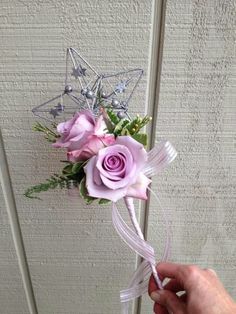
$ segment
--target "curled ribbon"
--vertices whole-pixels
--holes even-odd
[[[119,235],[130,248],[143,258],[143,260],[134,273],[130,281],[128,288],[120,292],[120,298],[122,305],[122,314],[128,314],[129,306],[129,301],[139,297],[148,291],[148,285],[150,274],[153,273],[153,275],[159,288],[163,289],[162,284],[155,267],[156,262],[154,249],[152,247],[144,238],[143,234],[136,217],[133,198],[129,197],[125,197],[124,200],[129,213],[134,230],[131,229],[122,218],[117,208],[116,203],[113,203],[112,214],[112,219],[114,227]],[[149,177],[158,174],[176,158],[177,152],[168,140],[167,142],[163,142],[158,146],[153,148],[148,154],[148,159],[143,171],[144,174]],[[161,260],[165,262],[168,258],[170,253],[170,236],[169,223],[167,217],[158,197],[154,191],[148,188],[157,201],[161,209],[161,211],[165,221],[166,233],[166,239],[164,252]]]

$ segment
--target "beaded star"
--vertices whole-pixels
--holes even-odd
[[[104,107],[111,108],[115,111],[119,117],[123,117],[128,116],[128,106],[131,98],[143,74],[143,69],[134,69],[126,71],[121,71],[114,74],[99,74],[79,53],[75,48],[68,48],[66,54],[66,70],[64,90],[57,96],[36,107],[32,110],[35,115],[43,119],[51,122],[55,122],[55,119],[60,120],[65,120],[67,116],[83,109],[90,109],[96,116],[99,112],[99,108]]]

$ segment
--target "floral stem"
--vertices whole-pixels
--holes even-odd
[[[129,197],[125,197],[124,200],[127,208],[134,228],[138,236],[143,240],[145,240],[141,229],[136,217],[134,205],[133,198]],[[162,291],[163,287],[163,286],[161,281],[158,275],[157,271],[155,267],[156,266],[151,263],[150,264],[153,275],[158,286]]]

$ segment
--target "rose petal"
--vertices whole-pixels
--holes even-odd
[[[63,122],[59,124],[58,123],[57,130],[60,134],[62,134],[68,132],[71,128],[75,122],[79,115],[79,113],[75,113],[75,114],[72,118],[67,121]]]
[[[100,116],[99,116],[96,122],[94,130],[94,134],[98,136],[103,136],[105,133],[107,128],[106,124],[102,115]]]
[[[80,112],[80,115],[77,120],[76,119],[75,125],[77,125],[83,128],[83,130],[87,131],[91,131],[90,132],[94,130],[95,123],[94,118],[93,116],[86,114]]]
[[[100,149],[104,148],[104,141],[99,137],[95,135],[93,135],[88,138],[88,142],[86,146],[88,147],[93,155],[98,153]]]
[[[95,135],[89,135],[80,141],[80,146],[79,144],[80,149],[77,149],[77,143],[70,144],[68,148],[68,154],[67,156],[70,161],[74,162],[82,160],[86,160],[93,156],[97,154],[100,149],[104,148],[107,141],[106,137],[99,137]],[[111,136],[113,137],[109,136],[108,141],[109,142],[114,140],[114,136],[113,135]]]
[[[78,114],[77,118],[80,117],[81,116],[85,116],[87,121],[91,123],[91,124],[95,126],[95,118],[93,112],[87,109],[83,109],[85,110],[80,110],[78,113]],[[76,120],[77,123],[77,119]]]
[[[102,141],[104,145],[105,146],[109,146],[113,144],[114,144],[115,140],[115,138],[113,134],[106,134],[103,136],[99,138],[102,140]]]
[[[113,155],[111,156],[109,155],[105,157],[102,164],[104,169],[105,170],[111,172],[113,176],[120,177],[121,179],[124,175],[126,171],[126,161],[125,157],[121,154],[116,154],[118,155]]]
[[[142,144],[141,144],[135,140],[130,136],[118,136],[115,144],[118,144],[126,146],[130,151],[133,157],[134,161],[134,162],[136,165],[136,171],[138,172],[143,168],[145,163],[147,160],[147,153]]]
[[[143,174],[141,172],[137,178],[137,181],[132,185],[128,187],[126,196],[132,197],[145,200],[147,199],[147,188],[148,186],[151,182],[152,181]]]
[[[84,168],[84,170],[86,174],[86,185],[89,195],[89,196],[97,198],[104,198],[112,201],[115,202],[122,198],[126,195],[126,188],[119,189],[113,190],[109,189],[103,185],[99,185],[95,184],[93,176],[96,163],[96,156],[93,156],[88,162]]]
[[[107,171],[103,166],[103,162],[104,158],[108,155],[113,155],[113,156],[119,153],[122,153],[125,157],[126,164],[124,165],[124,169],[126,173],[125,177],[119,181],[119,183],[116,188],[122,187],[127,184],[127,179],[128,181],[129,174],[132,169],[133,163],[133,157],[127,147],[122,145],[117,145],[115,144],[100,150],[98,154],[97,162],[96,166],[102,176],[101,175],[102,181],[104,177],[105,178],[113,180],[117,180],[116,175],[112,172],[114,171]],[[105,180],[108,184],[109,184],[107,180]],[[112,186],[114,187],[113,183]]]
[[[94,169],[93,176],[94,182],[95,184],[100,186],[101,184],[102,186],[102,180],[101,180],[99,172],[95,166]]]
[[[60,123],[57,127],[57,131],[62,135],[57,141],[57,142],[53,144],[53,147],[65,147],[71,150],[80,149],[83,144],[88,140],[85,138],[92,134],[93,134],[95,125],[95,119],[92,112],[89,110],[82,110],[76,113],[71,119],[65,122]]]
[[[63,139],[64,138],[60,138],[56,141],[58,142],[53,143],[52,146],[56,148],[66,148],[70,146],[70,143],[69,142],[65,142],[64,144]]]
[[[65,137],[64,141],[77,141],[84,137],[84,135],[85,131],[81,130],[81,126],[77,124],[74,124],[71,129],[68,135],[66,136],[68,137]]]
[[[130,173],[123,178],[119,180],[113,179],[115,180],[109,179],[100,173],[101,180],[103,181],[104,185],[113,190],[126,187],[134,183],[135,182],[134,177],[135,179],[136,166],[134,165]]]

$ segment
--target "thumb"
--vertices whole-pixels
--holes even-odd
[[[175,295],[177,294],[170,292],[172,291],[164,290],[157,290],[159,291],[155,291],[150,294],[151,299],[164,307],[171,313],[175,314],[176,313],[181,314],[185,314],[186,313],[185,308],[185,304]]]

